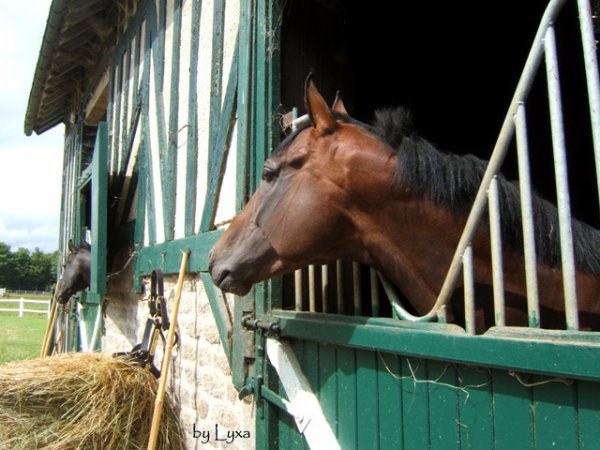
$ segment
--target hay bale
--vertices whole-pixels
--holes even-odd
[[[31,449],[60,450],[81,449],[124,450],[145,449],[148,441],[157,386],[156,380],[147,370],[131,364],[122,359],[103,354],[87,354],[77,353],[9,363],[0,366],[0,449]],[[176,413],[168,400],[164,406],[157,449],[183,449],[184,436]]]

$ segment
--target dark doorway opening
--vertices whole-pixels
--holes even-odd
[[[441,151],[462,154],[472,153],[483,159],[489,159],[547,2],[542,0],[527,1],[509,0],[483,8],[481,2],[393,2],[381,1],[363,2],[336,0],[288,0],[282,9],[281,48],[281,103],[285,112],[296,106],[303,110],[303,84],[307,73],[313,72],[317,85],[328,101],[333,101],[336,91],[340,90],[350,114],[361,121],[369,122],[376,108],[401,105],[411,109],[418,131]],[[556,26],[569,167],[573,215],[596,227],[600,226],[583,62],[575,2],[567,2]],[[551,149],[551,142],[545,74],[543,65],[527,105],[530,134],[532,177],[536,192],[553,202],[556,198]],[[516,154],[512,151],[502,170],[509,179],[517,179]]]
[[[358,120],[370,122],[377,108],[402,105],[411,109],[418,131],[441,151],[460,154],[473,154],[482,159],[489,159],[547,3],[543,0],[525,2],[513,0],[487,5],[472,0],[464,2],[392,2],[377,0],[370,2],[334,0],[288,0],[283,4],[281,22],[281,101],[283,111],[289,111],[296,105],[303,114],[303,90],[305,77],[311,71],[320,90],[329,102],[333,101],[336,91],[340,90],[349,113]],[[572,212],[573,216],[599,229],[600,223],[586,84],[576,2],[567,2],[555,26],[561,83]],[[545,67],[543,62],[527,103],[531,174],[535,192],[555,204],[556,195]],[[516,151],[511,148],[502,170],[508,179],[518,179]],[[293,296],[293,277],[284,277],[284,307],[290,307]],[[388,302],[382,302],[381,315],[390,315]],[[361,315],[369,315],[371,307],[363,305]],[[346,299],[347,310],[352,309],[351,299]]]

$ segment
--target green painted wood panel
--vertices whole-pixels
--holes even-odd
[[[520,374],[518,379],[512,372],[379,353],[375,350],[362,350],[294,339],[294,350],[302,368],[319,398],[324,413],[335,432],[343,449],[496,449],[597,448],[600,418],[599,384],[582,381],[566,385],[549,378]],[[279,448],[307,448],[305,442],[287,413],[277,409]],[[531,388],[526,383],[545,383]]]
[[[458,375],[460,388],[459,393],[459,426],[461,445],[462,449],[493,448],[494,442],[492,382],[488,369],[473,367],[461,367]]]
[[[273,312],[273,317],[279,320],[282,330],[282,336],[299,339],[313,340],[361,348],[392,352],[417,357],[421,356],[430,359],[519,370],[555,374],[567,377],[576,377],[600,381],[600,353],[597,341],[600,336],[596,336],[595,343],[591,344],[591,335],[600,333],[580,333],[586,339],[577,345],[559,340],[540,340],[507,338],[488,336],[470,336],[457,331],[457,327],[437,324],[414,324],[392,319],[326,315],[296,312],[292,313],[278,310]]]
[[[87,301],[91,303],[101,303],[101,296],[106,293],[107,253],[107,222],[108,200],[108,128],[106,122],[101,122],[98,126],[96,141],[92,165],[92,222],[91,226],[92,236],[91,263],[90,289]],[[88,330],[93,329],[93,322],[88,325]]]
[[[379,448],[384,449],[403,449],[402,430],[403,432],[402,410],[401,367],[399,358],[395,355],[377,352],[378,388],[377,394],[378,399],[379,419],[378,427],[379,435]]]
[[[190,52],[190,64],[188,108],[187,153],[186,180],[185,203],[185,219],[184,232],[186,237],[193,235],[195,231],[196,199],[197,163],[198,153],[198,125],[197,121],[198,113],[198,99],[197,90],[198,78],[199,56],[200,26],[202,4],[201,0],[193,1],[192,10],[191,39]]]
[[[238,66],[238,85],[237,108],[238,116],[237,129],[238,133],[236,163],[237,172],[236,177],[236,211],[241,211],[248,199],[248,179],[250,159],[250,149],[252,142],[251,122],[252,112],[252,19],[253,6],[251,2],[242,2],[240,10],[240,24],[238,32],[239,61]]]
[[[318,391],[321,405],[324,415],[327,418],[334,433],[338,433],[338,408],[342,399],[338,397],[337,368],[337,352],[335,347],[330,345],[321,345],[319,349],[319,387]]]
[[[229,80],[226,92],[222,111],[220,111],[219,117],[211,119],[211,131],[214,135],[214,139],[210,148],[208,163],[208,182],[200,230],[203,232],[209,231],[214,228],[214,220],[217,211],[219,194],[225,172],[227,157],[229,150],[233,128],[237,89],[237,76],[238,46],[236,45],[232,60]]]
[[[114,168],[120,173],[125,170],[127,162],[127,144],[129,133],[128,122],[129,124],[129,103],[130,99],[129,94],[129,90],[131,89],[130,72],[135,69],[131,67],[131,59],[132,43],[130,40],[122,55],[121,64],[123,66],[121,70],[123,78],[121,86],[123,90],[122,100],[123,98],[122,109],[122,115],[119,120],[121,123],[121,133],[117,137],[119,146],[121,150],[122,158],[119,158],[119,165]]]
[[[169,69],[171,72],[170,97],[168,119],[168,130],[166,164],[168,171],[164,184],[164,213],[166,218],[165,223],[165,240],[172,240],[174,236],[175,208],[177,191],[176,190],[177,183],[176,181],[177,165],[178,139],[178,126],[179,97],[178,93],[180,80],[180,55],[181,39],[182,17],[182,0],[173,0],[173,26],[172,48],[171,52],[172,56],[172,63]]]
[[[340,401],[340,406],[338,412],[338,428],[341,432],[338,436],[338,441],[343,449],[353,449],[357,448],[358,436],[357,430],[358,424],[358,410],[357,391],[356,368],[357,368],[355,350],[348,348],[340,347],[337,352],[338,376],[338,394]]]
[[[206,272],[208,269],[208,253],[222,234],[222,230],[217,230],[188,238],[184,238],[163,243],[140,249],[138,256],[139,260],[139,271],[137,275],[149,274],[155,268],[160,268],[166,273],[177,273],[181,263],[181,252],[185,250],[191,250],[188,264],[189,272],[197,272],[201,271]]]
[[[378,428],[379,420],[378,395],[373,395],[378,389],[377,362],[375,352],[362,350],[356,350],[357,372],[357,418],[358,416],[357,444],[359,449],[379,448],[379,437]]]
[[[495,443],[496,449],[521,448],[533,448],[533,427],[531,401],[532,397],[532,389],[523,385],[506,371],[496,370],[493,373],[493,389]]]
[[[402,358],[401,362],[402,374],[402,410],[403,428],[404,432],[403,437],[403,448],[409,450],[415,450],[428,448],[429,443],[429,420],[428,416],[429,406],[429,397],[428,387],[424,381],[427,380],[427,366],[424,360],[412,358]]]
[[[125,51],[123,50],[118,53],[118,57],[114,63],[114,74],[113,83],[115,83],[117,93],[114,105],[114,117],[113,115],[114,123],[111,130],[112,140],[112,167],[117,168],[119,167],[119,153],[118,148],[120,147],[121,125],[122,94],[121,96],[124,67],[124,59]]]
[[[430,440],[430,448],[433,450],[437,449],[442,450],[450,448],[460,448],[459,415],[459,409],[458,405],[459,399],[458,380],[454,364],[432,361],[428,361],[428,372]]]
[[[584,381],[577,381],[577,396],[578,424],[579,426],[578,431],[579,449],[586,450],[599,448],[600,444],[600,390],[598,384]]]
[[[530,382],[539,384],[533,388],[533,414],[535,433],[535,446],[539,449],[576,449],[578,445],[577,397],[576,386],[573,382],[567,385],[560,382],[549,382],[547,377],[533,376]]]
[[[200,277],[203,283],[206,294],[208,298],[212,313],[216,323],[219,334],[220,340],[230,365],[232,357],[231,352],[231,340],[233,331],[230,326],[229,313],[227,305],[225,301],[223,293],[213,284],[209,274],[206,272],[200,272]]]

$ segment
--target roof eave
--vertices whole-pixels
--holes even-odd
[[[53,0],[51,4],[44,34],[40,50],[37,64],[28,102],[24,126],[24,131],[27,136],[31,135],[33,130],[39,134],[52,127],[46,127],[34,129],[34,125],[39,107],[45,81],[46,81],[54,50],[57,44],[67,8],[68,0]],[[55,126],[58,122],[51,126]]]

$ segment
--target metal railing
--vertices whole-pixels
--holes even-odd
[[[539,297],[537,281],[532,199],[527,142],[527,126],[525,116],[528,95],[542,61],[545,60],[557,196],[561,256],[567,329],[579,329],[575,275],[575,263],[568,182],[559,75],[555,36],[554,23],[566,0],[555,0],[550,2],[544,14],[489,163],[447,275],[435,305],[428,316],[432,317],[447,304],[456,286],[462,269],[465,279],[465,304],[472,302],[472,290],[466,286],[472,277],[472,267],[469,262],[471,242],[489,202],[490,228],[492,247],[494,294],[497,326],[504,326],[504,317],[502,276],[501,239],[498,223],[499,219],[498,198],[496,179],[514,135],[516,136],[524,243],[524,251],[529,323],[530,327],[539,327]],[[596,167],[600,167],[600,93],[595,38],[593,34],[591,9],[588,0],[577,0],[585,65]],[[467,331],[473,332],[472,317],[467,317]],[[598,189],[600,193],[600,172],[596,171]]]
[[[368,282],[372,316],[379,316],[379,285],[383,287],[392,307],[393,315],[400,319],[418,322],[438,320],[445,321],[447,305],[454,292],[462,272],[463,278],[465,309],[465,330],[471,334],[475,334],[475,290],[472,241],[476,231],[481,224],[487,208],[489,216],[495,326],[503,328],[506,324],[502,237],[498,177],[502,165],[513,140],[516,144],[523,235],[528,324],[532,328],[540,327],[540,314],[533,202],[526,116],[527,100],[541,65],[545,61],[553,156],[555,172],[562,271],[567,329],[575,330],[579,329],[575,275],[575,262],[566,158],[566,150],[554,23],[567,0],[551,0],[545,10],[480,186],[445,279],[434,306],[424,316],[416,316],[405,310],[395,287],[384,277],[371,269]],[[350,277],[345,277],[342,262],[338,261],[330,266],[311,266],[304,270],[308,272],[307,278],[301,270],[296,271],[294,279],[295,311],[306,311],[304,304],[308,294],[308,310],[343,314],[362,315],[362,302],[360,266],[353,263]],[[600,87],[591,9],[588,0],[577,0],[588,95],[595,165],[600,169]],[[353,310],[349,311],[344,302],[344,285],[352,287]],[[299,117],[295,107],[290,123],[293,130],[308,120],[307,116]],[[335,299],[328,297],[331,278],[335,279]],[[600,197],[600,170],[596,171],[596,182]],[[316,301],[317,296],[321,299],[320,309]],[[303,291],[305,284],[309,293]]]

